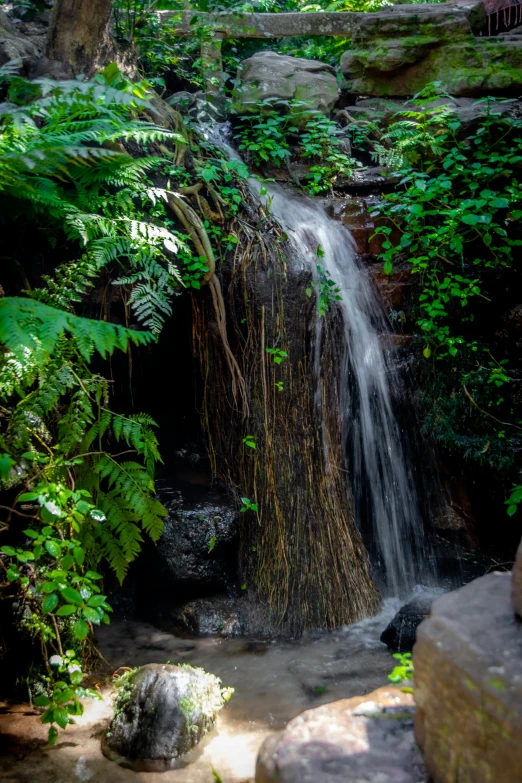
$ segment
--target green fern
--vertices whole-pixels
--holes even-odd
[[[150,342],[153,338],[150,332],[142,332],[130,330],[118,325],[79,317],[31,299],[16,297],[0,298],[0,340],[14,355],[19,355],[21,349],[31,349],[41,356],[41,360],[45,362],[45,357],[53,352],[61,336],[69,333],[74,339],[79,352],[88,362],[95,350],[103,357],[110,355],[117,348],[125,351],[130,341],[135,345],[144,345]]]

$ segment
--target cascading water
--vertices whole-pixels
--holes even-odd
[[[327,276],[340,290],[339,306],[343,316],[343,341],[341,366],[339,370],[339,415],[345,447],[345,465],[330,465],[327,440],[323,438],[323,460],[333,470],[346,470],[350,478],[356,520],[360,528],[366,529],[376,563],[376,577],[384,592],[389,595],[405,595],[416,582],[429,580],[429,546],[425,536],[416,485],[404,444],[407,434],[402,432],[395,411],[401,388],[397,364],[386,338],[390,331],[385,313],[366,272],[358,262],[352,235],[340,222],[330,218],[319,203],[270,183],[262,184],[255,178],[250,178],[250,189],[285,231],[298,257],[309,269],[314,280],[316,293],[320,295],[318,261]],[[316,386],[316,408],[323,424],[322,397],[323,372],[321,358],[325,319],[316,315],[313,364]],[[205,133],[213,142],[226,150],[229,157],[238,159],[238,155],[228,143],[224,129],[215,125]]]
[[[322,207],[309,199],[289,195],[275,185],[269,187],[270,211],[287,233],[297,252],[308,261],[314,277],[316,291],[319,296],[318,260],[329,279],[333,280],[340,290],[344,337],[342,366],[340,370],[340,390],[341,418],[346,446],[346,468],[349,472],[356,509],[356,518],[361,524],[363,516],[370,520],[379,563],[384,569],[383,581],[389,594],[402,595],[420,578],[425,578],[425,554],[426,544],[415,483],[403,446],[404,437],[393,409],[400,389],[396,366],[383,338],[390,332],[381,304],[367,275],[357,261],[353,237],[341,223],[328,217]],[[315,326],[314,367],[317,387],[316,404],[320,408],[322,396],[320,390],[322,382],[321,352],[324,318],[317,317]]]

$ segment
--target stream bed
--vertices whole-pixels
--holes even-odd
[[[194,756],[186,766],[166,772],[135,772],[118,766],[104,757],[100,749],[100,738],[111,717],[112,688],[108,685],[102,687],[103,701],[85,701],[85,714],[65,732],[61,732],[56,746],[49,748],[45,741],[47,731],[29,705],[0,706],[1,753],[6,757],[0,771],[0,780],[6,783],[72,783],[76,781],[111,782],[214,783],[213,769],[225,783],[250,783],[254,780],[256,755],[264,739],[302,711],[336,700],[365,694],[388,683],[387,676],[394,664],[391,652],[378,640],[381,632],[403,602],[396,599],[387,599],[378,615],[337,631],[311,634],[293,642],[264,642],[242,638],[210,638],[188,639],[174,636],[144,622],[118,620],[98,630],[98,647],[113,672],[120,666],[132,667],[152,663],[186,663],[203,668],[221,678],[224,685],[236,689],[233,697],[220,714],[215,729],[194,752]]]

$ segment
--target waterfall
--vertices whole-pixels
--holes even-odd
[[[280,186],[268,185],[269,210],[285,230],[297,253],[307,260],[314,279],[316,295],[319,296],[318,262],[340,290],[341,300],[337,303],[342,312],[344,337],[340,375],[340,414],[346,451],[345,469],[349,472],[358,524],[365,517],[370,524],[379,567],[384,570],[381,579],[388,594],[403,595],[416,581],[425,577],[425,552],[427,548],[414,477],[403,445],[406,435],[400,428],[394,410],[401,388],[396,362],[386,338],[390,331],[382,305],[367,274],[357,260],[354,241],[349,231],[338,221],[329,218],[320,204],[310,199],[287,194]],[[325,319],[317,316],[315,325],[314,360],[316,403],[321,420],[321,346]]]
[[[415,583],[429,579],[428,566],[430,548],[425,536],[416,484],[406,445],[408,434],[401,429],[396,412],[403,384],[389,337],[391,331],[385,313],[367,272],[358,261],[352,236],[340,222],[329,217],[317,201],[270,183],[261,184],[256,178],[250,178],[250,189],[285,231],[301,266],[309,269],[317,298],[320,292],[317,265],[321,264],[325,274],[340,290],[340,300],[330,305],[331,310],[339,309],[342,315],[340,365],[336,370],[339,388],[338,401],[343,443],[341,463],[330,456],[322,389],[331,378],[325,378],[322,355],[326,324],[317,311],[312,327],[314,389],[318,429],[322,431],[323,459],[327,473],[341,471],[349,477],[355,520],[372,555],[376,580],[386,595],[406,595]],[[224,137],[223,130],[214,126],[210,134],[212,141],[225,149],[230,157],[239,158]]]

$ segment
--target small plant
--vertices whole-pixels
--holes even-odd
[[[209,542],[208,554],[209,553],[211,553],[215,547],[217,542],[217,538],[214,534],[214,536],[212,536]]]
[[[254,439],[254,436],[250,435],[248,435],[243,438],[242,443],[248,448],[254,450],[256,449],[256,443]]]
[[[513,516],[516,512],[518,508],[520,503],[522,503],[522,485],[518,485],[513,488],[509,497],[504,503],[508,506],[507,513],[509,516]]]
[[[324,317],[328,311],[330,303],[338,301],[342,301],[341,290],[333,280],[329,278],[321,264],[317,264],[317,271],[318,279],[317,283],[318,295],[317,303],[319,316]],[[311,297],[313,289],[317,284],[311,280],[306,290],[307,297]],[[318,251],[322,247],[319,246]]]
[[[256,512],[258,512],[258,506],[256,503],[252,502],[247,498],[243,497],[241,498],[243,505],[239,511],[243,513],[249,510]]]
[[[287,352],[277,348],[265,348],[266,352],[271,355],[274,363],[278,365],[282,363],[284,359],[288,357],[288,353]]]
[[[399,684],[405,681],[413,678],[414,668],[411,653],[407,652],[408,653],[396,653],[392,656],[399,661],[399,662],[388,676],[388,678],[392,683]],[[411,692],[412,688],[402,688],[406,692]]]

